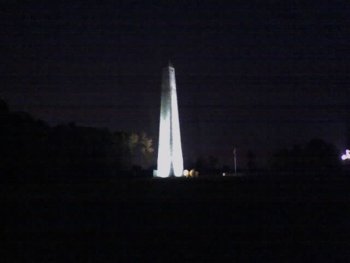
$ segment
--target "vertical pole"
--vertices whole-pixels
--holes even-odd
[[[233,150],[234,160],[234,172],[236,176],[237,174],[237,165],[236,152],[236,148],[235,146]]]

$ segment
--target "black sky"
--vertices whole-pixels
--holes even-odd
[[[184,155],[186,159],[195,158],[201,155],[217,155],[222,162],[230,163],[233,145],[237,146],[242,162],[247,150],[252,150],[263,159],[278,148],[304,142],[317,136],[333,143],[342,151],[346,146],[345,129],[349,117],[350,15],[350,5],[345,1],[206,1],[173,1],[169,4],[162,1],[115,1],[93,4],[89,2],[78,4],[71,1],[55,3],[48,1],[29,1],[25,4],[9,1],[2,4],[0,16],[1,42],[1,81],[0,96],[7,100],[13,110],[24,110],[52,124],[65,123],[73,121],[80,125],[107,127],[113,130],[144,130],[157,140],[160,96],[161,67],[171,58],[176,71]]]

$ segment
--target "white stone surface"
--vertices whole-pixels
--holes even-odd
[[[175,74],[175,70],[173,66],[169,64],[168,66],[163,69],[162,76],[161,104],[160,115],[159,142],[158,146],[157,173],[158,177],[164,177],[174,176],[178,177],[183,176],[183,159],[181,141],[179,117],[177,98]]]

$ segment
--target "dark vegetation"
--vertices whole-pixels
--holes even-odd
[[[317,174],[326,174],[334,171],[339,172],[341,168],[340,152],[332,145],[320,139],[314,139],[304,145],[296,145],[291,149],[283,149],[274,154],[271,165],[272,170],[280,172],[288,172],[296,174],[310,173]]]
[[[79,126],[73,123],[51,127],[43,121],[36,119],[24,112],[11,112],[4,101],[0,99],[0,172],[2,181],[27,181],[31,182],[96,180],[117,179],[122,177],[129,178],[137,176],[146,177],[151,177],[155,158],[152,139],[144,133],[139,133],[119,131],[113,132],[107,129]],[[273,155],[269,166],[262,169],[256,166],[256,156],[250,150],[247,154],[247,163],[245,167],[237,167],[246,174],[253,174],[266,172],[270,175],[275,174],[285,174],[307,180],[311,176],[318,176],[332,172],[339,173],[342,166],[339,158],[340,152],[332,145],[320,139],[314,139],[304,145],[296,145],[290,149],[281,149]],[[206,157],[201,157],[188,166],[197,169],[201,175],[215,175],[220,176],[224,172],[232,171],[232,167],[220,167],[218,158],[210,155]]]
[[[118,177],[131,177],[136,174],[131,172],[138,169],[134,162],[138,158],[138,164],[150,165],[153,151],[152,140],[144,133],[139,134],[127,132],[112,132],[106,129],[79,126],[72,123],[51,127],[44,122],[36,119],[26,113],[20,112],[11,112],[4,101],[0,102],[0,172],[2,181],[22,182],[69,181],[103,180]]]
[[[321,140],[314,140],[305,145],[280,151],[273,156],[270,169],[263,171],[255,168],[254,154],[249,153],[249,176],[225,178],[200,177],[195,179],[152,179],[142,174],[142,168],[131,168],[137,151],[146,163],[145,153],[153,152],[148,136],[83,127],[71,124],[52,127],[23,113],[10,112],[5,102],[0,102],[1,130],[1,173],[0,198],[2,235],[1,262],[306,262],[348,262],[350,258],[349,247],[349,219],[350,203],[349,178],[345,171],[341,171],[334,147]],[[215,171],[218,161],[212,157],[196,163],[199,168]],[[130,171],[138,169],[139,178],[133,177]]]

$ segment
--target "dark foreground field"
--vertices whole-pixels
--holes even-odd
[[[82,184],[13,184],[1,185],[1,195],[3,240],[1,262],[176,262],[275,262],[350,262],[350,226],[349,215],[350,203],[349,180],[345,178],[334,180],[311,180],[307,182],[284,181],[238,178],[223,178],[221,179],[170,179],[166,180],[154,179],[140,179]]]

